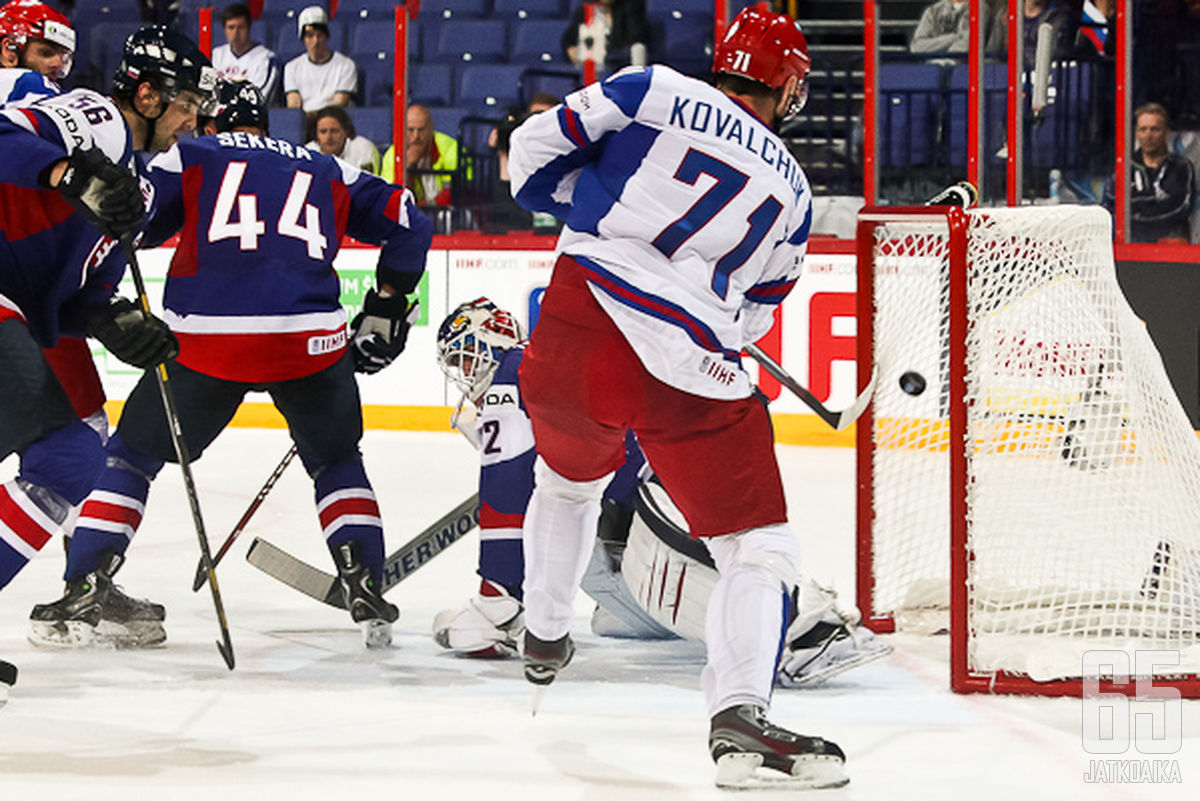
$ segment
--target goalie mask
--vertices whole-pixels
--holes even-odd
[[[498,307],[484,296],[460,305],[448,315],[439,327],[437,339],[437,358],[443,373],[473,402],[478,400],[491,383],[503,353],[524,342],[524,335],[519,324],[510,313]]]

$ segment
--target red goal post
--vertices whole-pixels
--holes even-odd
[[[1116,281],[1111,242],[1111,218],[1100,208],[1070,206],[972,210],[926,207],[866,207],[858,217],[857,370],[879,369],[877,394],[857,424],[857,593],[865,624],[877,631],[950,632],[951,684],[954,691],[1081,695],[1086,654],[1125,651],[1132,666],[1136,650],[1176,655],[1177,666],[1153,669],[1154,686],[1174,686],[1187,697],[1200,695],[1200,447],[1147,333],[1129,308]],[[1091,685],[1103,691],[1135,693],[1118,668]]]

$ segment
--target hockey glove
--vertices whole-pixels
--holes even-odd
[[[419,301],[414,299],[410,305],[404,295],[382,297],[373,289],[368,292],[361,311],[350,324],[351,346],[356,371],[368,374],[376,373],[392,362],[404,349],[408,332],[419,313]]]
[[[129,299],[114,297],[111,302],[93,312],[87,320],[86,326],[89,334],[98,340],[118,359],[141,369],[148,369],[176,356],[180,350],[178,340],[165,323],[158,318],[145,312]]]
[[[72,152],[58,186],[60,193],[87,221],[107,236],[120,240],[137,231],[145,218],[145,208],[138,180],[134,174],[110,161],[99,148]]]

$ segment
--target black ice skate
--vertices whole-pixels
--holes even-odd
[[[4,706],[7,701],[10,687],[16,683],[18,671],[16,666],[4,660],[0,660],[0,707]]]
[[[93,645],[122,648],[139,648],[160,645],[167,639],[164,628],[165,608],[160,604],[128,596],[111,580],[124,561],[124,556],[110,551],[102,557],[101,567],[68,583],[63,597],[53,603],[36,605],[31,613],[30,641],[36,645],[55,647],[85,647]]]
[[[709,741],[710,752],[717,765],[716,786],[729,789],[817,789],[843,786],[849,781],[844,771],[844,754],[836,744],[819,738],[796,734],[767,722],[763,709],[750,705],[738,705],[718,713],[712,720]]]
[[[383,599],[378,589],[380,583],[360,560],[356,543],[348,542],[337,547],[337,564],[346,607],[350,612],[353,620],[361,625],[365,645],[369,648],[380,648],[389,646],[392,641],[392,624],[399,616],[397,607]]]
[[[535,636],[526,629],[525,633],[523,658],[524,666],[524,674],[527,680],[535,686],[532,702],[532,713],[536,715],[546,688],[556,677],[559,670],[569,664],[576,648],[568,634],[554,641],[545,641]]]

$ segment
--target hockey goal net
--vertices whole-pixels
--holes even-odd
[[[1079,695],[1086,651],[1125,651],[1132,666],[1137,650],[1177,651],[1179,665],[1157,666],[1154,674],[1196,696],[1200,659],[1200,444],[1169,382],[1157,350],[1119,291],[1112,254],[1110,216],[1095,206],[974,210],[920,208],[863,210],[858,226],[858,360],[860,375],[877,366],[880,380],[871,405],[858,423],[858,600],[867,624],[876,630],[950,631],[952,686],[957,690]]]

